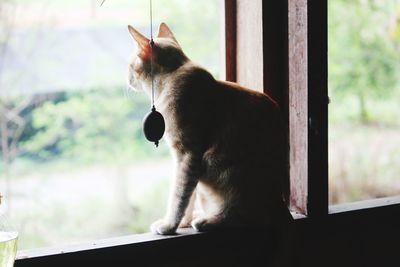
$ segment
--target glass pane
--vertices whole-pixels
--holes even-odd
[[[400,41],[400,0],[356,0],[352,1],[342,0],[328,1],[329,23],[329,93],[331,100],[329,107],[329,166],[330,203],[334,204],[396,195],[400,195]]]
[[[108,0],[100,7],[101,0],[33,0],[0,0],[0,130],[1,136],[0,190],[4,195],[10,217],[19,230],[19,250],[55,245],[59,245],[148,231],[150,223],[163,215],[172,169],[171,159],[165,141],[161,141],[159,148],[146,141],[142,133],[142,117],[150,110],[150,102],[144,94],[130,92],[127,88],[126,79],[128,60],[134,49],[134,43],[126,28],[129,23],[149,37],[149,0]],[[217,77],[222,76],[221,63],[223,52],[220,15],[222,5],[219,0],[200,1],[180,0],[153,0],[155,32],[160,21],[168,23],[188,56],[211,71]]]

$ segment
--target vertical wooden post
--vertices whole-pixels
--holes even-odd
[[[287,119],[288,77],[288,5],[287,0],[283,0],[281,1],[263,1],[262,5],[263,15],[262,21],[263,27],[263,78],[264,92],[268,94],[279,103],[279,104]]]
[[[237,65],[236,64],[237,59],[236,55],[237,51],[236,52],[237,41],[236,37],[237,25],[237,19],[236,12],[237,14],[236,4],[236,0],[225,0],[224,9],[225,7],[225,67],[225,79],[228,81],[236,82]]]
[[[236,0],[237,19],[236,44],[237,68],[236,79],[238,83],[246,87],[259,91],[263,91],[263,58],[262,9],[262,0]]]
[[[327,5],[327,0],[308,0],[307,12],[308,14],[308,102],[308,138],[309,142],[308,155],[308,213],[310,217],[316,218],[325,217],[328,213],[328,122],[328,106],[327,83]]]
[[[307,0],[289,0],[288,5],[289,59],[289,129],[290,155],[291,198],[290,204],[292,209],[303,214],[307,214],[308,180],[308,163],[307,159],[308,151],[308,138],[307,134],[308,114],[307,98],[308,90],[308,82],[307,31]]]
[[[283,0],[281,1],[263,1],[262,4],[263,48],[263,56],[262,60],[263,66],[263,86],[264,92],[271,96],[280,106],[286,124],[288,124],[288,50],[288,0]],[[285,195],[289,195],[291,180],[290,182],[289,170],[288,170],[286,175],[282,181],[283,188]],[[286,149],[286,160],[285,165],[289,168],[289,151]],[[287,134],[287,143],[289,143],[288,136]],[[286,148],[290,148],[288,144]]]
[[[280,104],[288,121],[290,149],[289,153],[290,163],[290,177],[291,205],[292,209],[310,216],[319,216],[327,213],[328,206],[327,155],[327,54],[327,23],[326,0],[247,1],[243,0],[225,0],[226,15],[234,10],[234,16],[230,15],[226,19],[227,39],[227,79],[237,82],[247,87],[268,93]]]

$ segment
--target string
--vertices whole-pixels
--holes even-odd
[[[152,0],[150,0],[150,32],[151,40],[153,40],[153,33],[152,24],[153,26],[152,21],[152,12],[153,14],[152,9]]]
[[[151,71],[151,82],[152,100],[152,110],[155,110],[154,101],[154,87],[153,70],[154,59],[153,56],[153,48],[154,44],[153,37],[153,33],[152,24],[153,26],[152,19],[152,12],[153,14],[152,5],[152,0],[150,0],[150,33],[151,41],[150,39],[151,57],[151,65],[150,63]]]
[[[151,41],[150,39],[151,57],[151,61],[150,65],[151,69],[151,83],[152,99],[151,103],[153,112],[155,110],[154,101],[154,87],[153,70],[153,66],[154,62],[153,53],[154,42],[153,37],[153,25],[152,21],[153,21],[152,15],[153,11],[152,4],[152,0],[148,0],[150,1],[150,33]],[[104,4],[105,0],[102,0],[100,7]]]

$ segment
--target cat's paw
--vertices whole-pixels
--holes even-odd
[[[150,229],[152,233],[162,235],[171,235],[176,234],[176,232],[177,226],[167,223],[163,220],[158,220],[151,225]]]
[[[191,226],[191,218],[183,218],[178,228],[190,228]]]
[[[199,217],[193,220],[191,224],[193,228],[197,231],[202,232],[210,231],[214,229],[219,227],[221,224],[221,219],[216,216],[211,216],[209,217]]]

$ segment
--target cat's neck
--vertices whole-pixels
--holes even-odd
[[[165,105],[167,101],[165,101],[166,97],[167,94],[171,87],[173,82],[173,78],[171,74],[156,74],[153,79],[153,84],[150,78],[146,80],[146,81],[143,85],[144,87],[144,91],[150,100],[152,100],[153,95],[152,88],[153,86],[154,94],[154,104],[158,110],[163,110]]]
[[[164,73],[159,73],[154,76],[153,84],[154,92],[154,103],[158,110],[166,112],[172,107],[167,108],[174,100],[177,96],[181,95],[181,90],[190,90],[194,87],[199,86],[198,82],[199,83],[210,88],[213,87],[213,82],[217,83],[217,81],[212,78],[211,74],[209,74],[210,79],[204,79],[205,76],[201,76],[204,78],[197,78],[195,84],[190,84],[194,81],[193,79],[194,75],[198,74],[200,69],[200,72],[204,73],[204,72],[208,73],[205,69],[198,65],[188,60],[181,66],[172,72]],[[145,91],[151,100],[152,97],[151,80],[152,79],[148,79],[145,86]]]
[[[167,87],[168,83],[169,84],[168,80],[171,78],[167,75],[163,74],[154,75],[153,82],[149,78],[145,85],[145,92],[151,100],[152,94],[152,88],[153,86],[154,94],[154,101],[157,105],[161,96]]]

